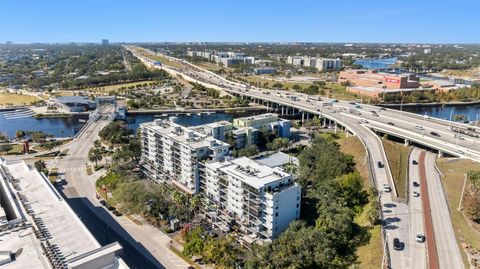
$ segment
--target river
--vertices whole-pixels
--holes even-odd
[[[362,66],[363,68],[368,69],[382,69],[387,68],[392,65],[396,63],[397,59],[397,57],[389,57],[391,58],[371,59],[363,59],[354,61],[354,64],[357,64]]]
[[[40,118],[28,117],[12,119],[6,119],[0,112],[0,133],[6,135],[10,138],[14,138],[17,130],[34,131],[41,131],[45,133],[54,135],[56,137],[70,137],[75,135],[80,130],[88,116],[75,116],[64,118]],[[232,114],[230,113],[218,113],[204,114],[198,115],[193,113],[190,115],[182,114],[178,114],[176,122],[182,125],[188,126],[192,126],[210,123],[223,120],[232,121],[234,117],[238,117],[251,115],[251,113]],[[153,121],[155,119],[166,118],[168,117],[159,117],[154,114],[136,114],[134,115],[129,115],[129,119],[127,124],[128,128],[136,130],[141,123]]]
[[[54,135],[56,137],[71,137],[84,125],[83,120],[87,119],[87,116],[76,116],[65,118],[37,118],[29,117],[14,119],[7,119],[0,113],[0,133],[4,134],[13,139],[17,130],[36,131],[41,131],[45,133]],[[423,115],[427,114],[428,116],[444,119],[450,119],[450,113],[453,120],[456,114],[463,115],[471,121],[475,121],[480,113],[480,105],[470,105],[466,106],[417,106],[413,107],[404,105],[403,110]],[[246,116],[247,114],[213,113],[209,115],[205,114],[198,115],[193,113],[189,116],[184,114],[177,115],[177,123],[188,126],[200,125],[222,120],[232,121],[234,117]],[[135,130],[138,128],[141,123],[153,121],[158,118],[153,114],[138,114],[129,116],[128,127]]]

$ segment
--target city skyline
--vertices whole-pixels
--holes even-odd
[[[99,42],[102,38],[113,42],[269,42],[400,43],[454,43],[459,44],[480,43],[480,29],[478,19],[480,12],[480,5],[478,1],[464,0],[453,3],[446,1],[402,1],[401,3],[381,0],[358,1],[265,1],[257,2],[248,0],[229,3],[222,1],[164,1],[160,3],[146,0],[136,1],[66,1],[52,0],[39,2],[30,0],[23,1],[2,0],[0,4],[0,42],[32,43]]]

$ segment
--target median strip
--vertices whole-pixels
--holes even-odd
[[[422,204],[424,224],[425,226],[425,232],[427,248],[427,264],[429,269],[439,269],[438,255],[436,247],[435,234],[433,228],[433,224],[432,220],[430,204],[428,192],[426,175],[425,166],[425,153],[423,150],[420,154],[419,161],[420,184]]]

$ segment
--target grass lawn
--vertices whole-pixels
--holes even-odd
[[[214,63],[208,62],[201,62],[197,63],[192,63],[198,66],[206,69],[213,72],[219,70],[223,68],[225,70],[229,70],[229,68],[227,67],[222,67]]]
[[[22,154],[22,150],[23,148],[22,144],[4,144],[0,145],[0,155],[7,155]]]
[[[0,106],[13,105],[28,105],[32,102],[41,100],[41,99],[35,96],[19,94],[9,93],[0,93]]]
[[[462,242],[471,245],[478,250],[480,250],[480,231],[474,229],[469,225],[468,221],[462,213],[463,212],[457,210],[459,203],[464,182],[464,175],[470,170],[476,170],[480,169],[480,164],[469,160],[440,158],[436,160],[438,167],[444,175],[442,182],[449,207],[451,220],[460,249],[462,250]],[[464,251],[461,251],[465,265],[467,265],[467,257]]]
[[[354,136],[350,136],[346,138],[344,133],[338,135],[340,137],[337,141],[340,145],[342,152],[349,154],[353,156],[356,164],[356,168],[364,179],[364,183],[366,187],[370,187],[368,165],[365,161],[366,153],[365,149],[362,143],[358,137]]]
[[[264,83],[268,83],[268,87],[272,87],[273,84],[278,83],[282,84],[282,88],[285,89],[291,90],[293,89],[293,85],[297,84],[301,86],[302,88],[306,88],[313,84],[311,83],[292,82],[286,81],[276,80],[272,79],[268,79],[258,76],[249,76],[240,78],[245,79],[249,82],[252,83],[257,83],[257,80],[260,85],[262,88]]]
[[[352,268],[379,268],[382,262],[383,254],[382,246],[381,229],[379,225],[377,225],[369,229],[370,239],[366,244],[358,248],[356,252],[358,259],[356,265]],[[341,133],[336,141],[340,146],[342,152],[349,154],[353,156],[356,164],[356,168],[364,179],[364,184],[366,190],[371,186],[369,179],[368,163],[364,163],[366,151],[363,145],[359,138],[355,136],[350,136],[346,138],[344,133]],[[360,214],[355,220],[355,222],[365,228],[367,222],[364,214]]]
[[[143,81],[127,83],[123,83],[105,86],[103,86],[92,88],[88,88],[86,89],[87,91],[100,92],[108,93],[114,91],[112,92],[117,92],[121,87],[125,87],[127,88],[132,86],[134,87],[138,85],[142,85],[146,83],[151,83],[152,81],[150,80],[146,80],[148,81]]]
[[[367,101],[372,98],[371,97],[361,96],[357,94],[349,92],[346,91],[346,87],[341,85],[337,83],[328,83],[326,88],[330,90],[330,98],[338,99],[343,100],[360,100]]]
[[[386,139],[382,139],[386,154],[390,167],[394,183],[399,197],[402,198],[406,198],[407,187],[408,177],[407,173],[408,161],[409,153],[412,147],[406,147],[401,143],[394,142]]]
[[[151,59],[158,61],[160,61],[162,65],[163,65],[180,68],[184,67],[182,64],[172,61],[164,57],[157,55],[146,52],[148,51],[142,50],[137,51],[142,55]]]

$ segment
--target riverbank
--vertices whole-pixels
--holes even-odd
[[[128,114],[133,114],[131,115],[140,114],[156,114],[160,113],[165,114],[170,114],[201,113],[226,113],[251,112],[259,112],[266,111],[266,108],[262,106],[256,106],[254,107],[242,107],[226,108],[204,109],[203,108],[197,109],[183,109],[179,110],[175,109],[168,109],[146,110],[128,110]]]

